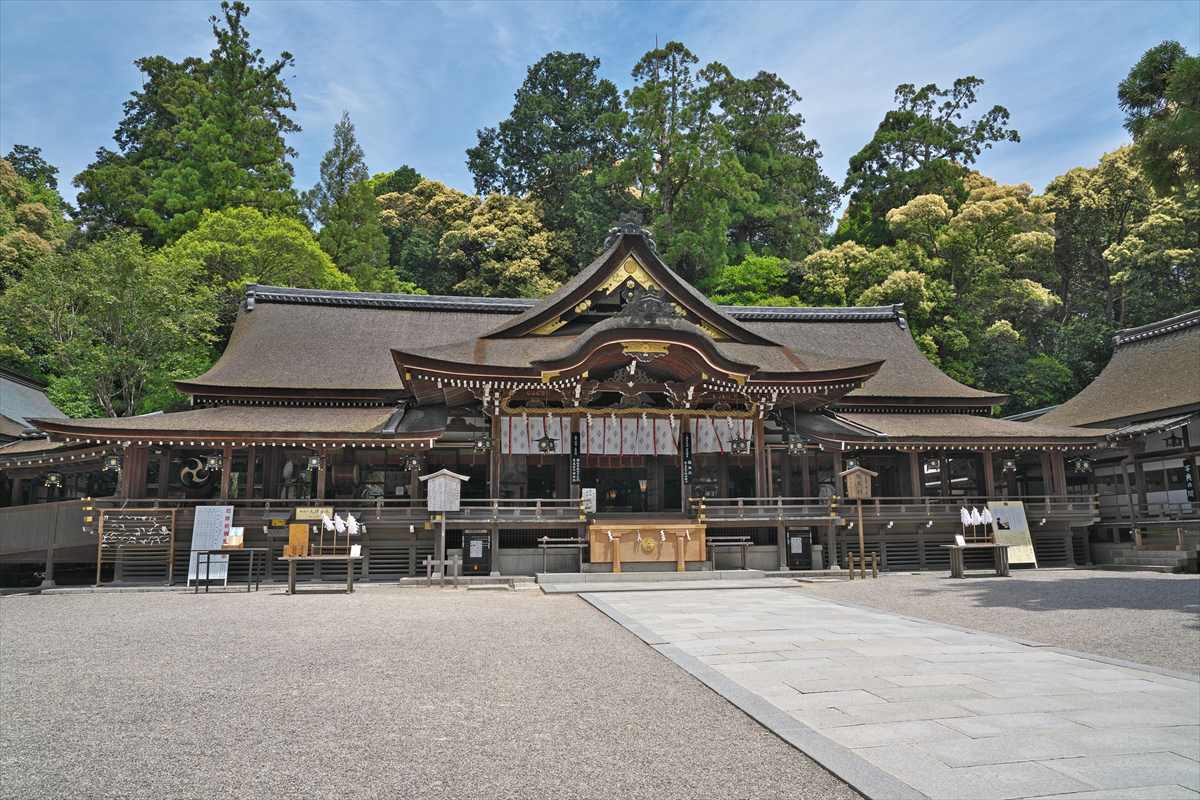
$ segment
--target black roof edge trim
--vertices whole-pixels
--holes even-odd
[[[1168,318],[1136,327],[1118,330],[1113,337],[1114,348],[1125,344],[1175,332],[1194,325],[1200,324],[1200,309],[1196,309]]]
[[[244,305],[246,311],[252,311],[258,302],[417,310],[470,311],[482,313],[510,314],[523,312],[539,301],[533,298],[507,298],[396,294],[309,289],[256,285],[247,286]],[[885,306],[849,307],[717,306],[720,310],[738,320],[749,321],[894,321],[902,327],[907,325],[901,303]]]

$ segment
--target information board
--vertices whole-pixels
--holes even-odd
[[[1023,502],[1019,501],[992,501],[988,503],[993,519],[993,541],[998,544],[1012,544],[1008,551],[1010,564],[1031,564],[1037,568],[1037,562]]]
[[[226,538],[231,532],[234,510],[232,506],[196,506],[194,517],[187,580],[188,584],[199,579],[197,551],[221,549]],[[206,565],[204,572],[205,577],[226,582],[228,577],[228,556],[212,555],[211,565]]]

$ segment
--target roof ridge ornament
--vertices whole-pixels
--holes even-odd
[[[660,321],[681,318],[680,310],[668,293],[663,290],[654,291],[636,287],[630,291],[629,299],[614,317],[627,320],[630,325],[638,327],[655,327]]]
[[[622,235],[639,236],[644,240],[651,251],[657,253],[657,247],[650,231],[636,223],[630,222],[624,222],[609,229],[604,242],[604,249],[606,250],[613,246]]]

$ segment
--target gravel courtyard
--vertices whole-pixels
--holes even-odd
[[[1021,571],[1014,569],[1010,578],[983,577],[952,580],[943,573],[887,574],[876,580],[804,583],[804,590],[816,596],[863,605],[904,615],[1184,672],[1200,673],[1200,576],[1079,570]]]
[[[347,595],[285,596],[273,589],[251,594],[122,593],[0,598],[0,798],[270,798],[288,796],[356,798],[435,797],[673,798],[756,797],[855,798],[854,792],[575,596],[372,587]]]

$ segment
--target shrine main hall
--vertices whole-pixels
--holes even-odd
[[[141,543],[104,555],[104,580],[158,580],[186,573],[192,520],[200,505],[230,506],[247,543],[282,553],[290,525],[316,507],[361,521],[361,579],[388,580],[419,573],[445,523],[447,548],[486,574],[526,575],[547,570],[673,569],[739,565],[771,571],[841,565],[860,540],[890,570],[946,568],[945,544],[962,532],[959,509],[1001,500],[1022,501],[1039,564],[1087,562],[1087,530],[1099,517],[1083,455],[1104,446],[1109,430],[1000,419],[1004,396],[960,384],[920,353],[900,306],[827,308],[717,306],[667,266],[640,228],[615,228],[596,260],[549,296],[537,300],[337,292],[255,285],[246,289],[228,345],[211,370],[177,385],[192,400],[188,411],[89,420],[42,416],[0,451],[4,488],[12,506],[64,503],[72,524],[58,523],[58,564],[95,562],[97,509],[171,509],[174,529],[170,543]],[[458,510],[431,510],[423,477],[444,469],[464,477]],[[875,475],[861,518],[845,495],[841,474],[857,464]],[[31,534],[25,557],[44,558],[46,543]],[[720,541],[744,543],[741,548],[705,548]],[[569,545],[544,550],[545,539]]]

